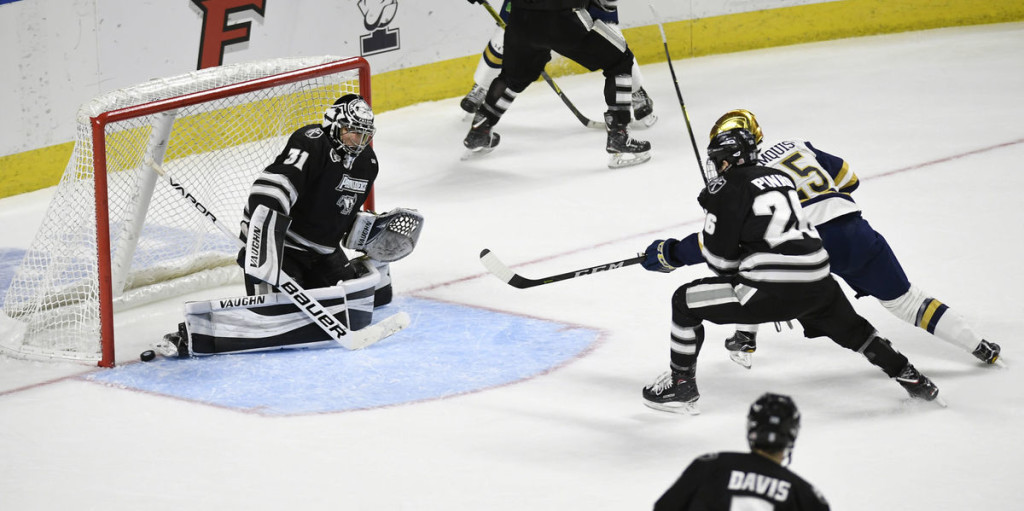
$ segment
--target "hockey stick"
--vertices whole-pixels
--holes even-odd
[[[708,183],[708,178],[704,170],[699,151],[697,146],[689,117],[687,113],[686,107],[672,62],[668,47],[666,34],[659,17],[653,6],[649,6],[659,27],[668,64],[675,88],[686,124],[690,139],[702,178],[706,187]]]
[[[590,120],[577,108],[548,74],[542,70],[541,76],[544,80],[554,91],[580,122],[587,128],[602,129],[606,129],[606,124],[603,122]],[[501,28],[505,29],[506,25],[494,8],[485,0],[469,0],[472,2],[481,3]]]
[[[535,279],[526,278],[514,272],[488,249],[483,249],[480,255],[481,263],[490,273],[511,286],[521,289],[528,288],[565,280],[641,263],[645,257],[642,253],[635,257],[618,261]]]
[[[337,343],[350,350],[365,348],[405,328],[411,322],[408,313],[400,312],[376,323],[354,331],[348,328],[327,311],[325,307],[282,270],[279,289],[284,292],[293,303]],[[216,216],[200,200],[187,190],[147,154],[146,165],[165,178],[168,184],[181,196],[182,200],[190,203],[196,211],[206,218],[226,236],[236,241],[239,247],[244,247],[245,243],[225,225],[218,221]]]

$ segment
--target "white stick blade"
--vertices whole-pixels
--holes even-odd
[[[492,274],[508,284],[513,278],[515,274],[512,270],[495,256],[492,252],[485,248],[481,253],[480,260],[484,267]]]
[[[351,350],[362,349],[388,337],[404,329],[411,323],[411,319],[406,312],[399,312],[376,323],[355,331],[344,337],[342,342],[344,347]]]

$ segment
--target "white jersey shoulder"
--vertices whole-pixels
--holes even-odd
[[[786,172],[794,181],[802,206],[809,221],[814,225],[819,225],[843,215],[860,211],[859,207],[848,194],[842,193],[831,175],[823,169],[815,153],[804,140],[789,139],[775,142],[762,143],[759,158],[759,164]]]

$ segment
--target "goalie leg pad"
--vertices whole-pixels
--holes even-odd
[[[185,322],[193,354],[198,356],[203,355],[264,351],[291,348],[329,347],[338,345],[283,293],[237,297],[185,303]],[[319,301],[331,315],[348,328],[357,330],[370,324],[372,320],[374,286],[379,277],[376,273],[368,278],[357,279],[338,286],[307,290],[308,294]]]
[[[259,205],[252,214],[247,235],[247,240],[243,266],[246,275],[267,283],[275,287],[279,285],[281,269],[283,262],[282,256],[286,232],[291,220],[288,216],[268,208],[264,205]]]

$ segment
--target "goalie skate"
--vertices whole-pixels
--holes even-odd
[[[165,334],[161,340],[157,341],[151,345],[154,353],[166,358],[188,358],[190,355],[187,333],[184,323],[179,323],[177,331]],[[145,361],[145,351],[142,357]]]

